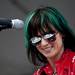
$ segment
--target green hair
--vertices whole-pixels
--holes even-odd
[[[31,54],[33,63],[37,62],[36,61],[36,57],[37,58],[41,61],[46,62],[46,58],[39,52],[38,51],[34,46],[30,44],[30,38],[36,34],[39,29],[40,33],[42,29],[43,31],[46,25],[47,27],[47,28],[50,32],[51,30],[50,24],[52,24],[53,27],[59,32],[64,35],[65,35],[64,41],[63,44],[64,42],[64,47],[67,48],[73,48],[75,44],[75,34],[72,30],[70,26],[69,26],[67,22],[60,12],[56,9],[52,7],[43,7],[45,8],[41,8],[33,10],[28,13],[25,18],[24,27],[24,40],[25,46],[28,50],[28,57],[31,52]],[[46,23],[47,21],[47,25]],[[68,43],[69,42],[71,43]]]
[[[28,40],[29,36],[28,33],[28,29],[27,29],[30,21],[34,15],[35,13],[33,9],[30,13],[29,12],[25,18],[24,27],[24,35],[25,35],[24,39],[25,43],[25,47],[28,48]]]
[[[54,27],[56,27],[60,31],[63,33],[63,28],[66,30],[69,30],[69,32],[73,34],[72,30],[68,27],[68,24],[64,17],[61,15],[61,13],[54,8],[53,7],[40,8],[40,9],[33,10],[27,14],[27,16],[25,17],[25,22],[24,22],[24,35],[25,35],[24,40],[25,40],[25,47],[28,48],[28,42],[29,41],[28,38],[29,38],[28,31],[27,29],[28,29],[29,22],[31,21],[32,18],[33,18],[33,16],[35,16],[35,14],[37,13],[37,10],[44,10],[40,12],[40,15],[41,15],[41,25],[43,25],[43,21],[44,21],[44,15],[47,15],[48,18],[49,18],[50,21],[54,25]],[[59,18],[57,19],[57,18]],[[59,20],[60,19],[60,21]],[[61,24],[61,26],[60,25]],[[64,27],[62,28],[62,27]],[[63,25],[62,25],[63,24]]]

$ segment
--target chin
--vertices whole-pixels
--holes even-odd
[[[47,58],[52,58],[56,57],[56,54],[54,53],[48,53],[50,54],[45,54],[43,55]]]

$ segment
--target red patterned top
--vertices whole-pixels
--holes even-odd
[[[69,49],[66,49],[59,60],[55,62],[56,69],[57,73],[57,75],[75,75],[75,52],[73,52]],[[46,64],[46,65],[42,67],[36,71],[35,71],[33,75],[44,75],[41,73],[45,72],[46,74],[47,75],[53,75],[53,71],[50,65],[51,64]]]

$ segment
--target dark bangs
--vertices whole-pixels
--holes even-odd
[[[41,35],[44,35],[46,32],[50,33],[48,32],[53,33],[54,31],[51,26],[50,24],[51,24],[49,20],[48,16],[44,15],[46,14],[40,13],[39,9],[37,12],[32,18],[29,24],[28,30],[30,31],[27,31],[31,33],[29,33],[30,37],[37,36],[39,31]]]

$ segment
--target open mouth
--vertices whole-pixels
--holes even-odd
[[[51,48],[46,48],[43,50],[47,53],[51,52]]]
[[[47,52],[47,53],[52,51],[53,50],[55,49],[52,47],[48,47],[50,48],[45,48],[44,51]]]

